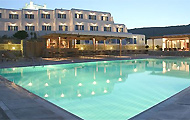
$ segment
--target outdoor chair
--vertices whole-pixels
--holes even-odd
[[[18,59],[13,53],[9,51],[5,51],[4,54],[4,55],[7,60],[15,61],[19,60]]]
[[[3,52],[0,52],[0,60],[1,62],[6,61],[7,61]]]

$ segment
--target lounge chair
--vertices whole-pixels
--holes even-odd
[[[9,51],[5,51],[4,54],[5,58],[8,60],[10,60],[17,61],[18,59],[13,53]]]

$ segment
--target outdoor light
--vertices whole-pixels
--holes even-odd
[[[15,69],[16,68],[12,68],[13,72]]]
[[[48,97],[48,93],[47,95],[46,93],[44,97]]]
[[[137,49],[137,47],[134,48]]]
[[[12,47],[12,50],[15,50],[15,47]]]
[[[91,94],[94,95],[95,95],[95,92],[93,90]]]
[[[119,77],[118,81],[122,81],[121,77],[120,79]]]
[[[45,86],[49,86],[48,83],[45,83]]]
[[[82,85],[82,83],[80,83],[77,85],[81,87]]]
[[[8,42],[8,44],[12,44],[12,42]]]
[[[111,51],[113,48],[114,47],[110,47]]]
[[[110,83],[110,80],[105,81],[108,83]]]
[[[107,90],[104,90],[104,93],[107,93]]]
[[[81,97],[81,94],[78,94],[78,97]]]
[[[137,72],[137,69],[135,67],[134,72]]]
[[[170,69],[167,70],[170,71]]]
[[[61,97],[64,97],[64,94],[62,92]]]
[[[60,14],[65,14],[65,12],[63,11],[59,11]]]
[[[96,81],[94,81],[93,84],[96,85]]]
[[[28,85],[28,86],[32,86],[32,85],[31,81]]]
[[[82,48],[81,46],[81,50],[84,50],[83,46]]]

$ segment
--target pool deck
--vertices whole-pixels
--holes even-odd
[[[0,76],[0,119],[5,120],[10,120],[8,119],[15,120],[37,120],[41,119],[50,120],[59,120],[57,119],[64,120],[62,119],[71,120],[78,120],[82,119],[78,117],[53,104],[31,93],[25,89],[16,85],[15,84]],[[179,120],[184,119],[182,120],[190,119],[190,88],[188,88],[168,99],[161,103],[130,119],[133,120]],[[132,59],[155,58],[161,58],[159,57],[150,56],[144,55],[131,55],[129,56],[125,56],[116,58],[111,57],[107,58],[92,58],[76,59],[74,58],[70,59],[57,60],[47,59],[43,61],[43,65],[58,64],[66,64],[70,63],[89,62],[97,61],[116,60],[127,60]],[[42,65],[41,62],[35,61],[37,62],[25,61],[19,60],[21,61],[15,62],[16,61],[4,62],[0,63],[0,68],[4,68],[24,66],[33,66]]]

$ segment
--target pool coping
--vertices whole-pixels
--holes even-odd
[[[158,59],[171,58],[175,58],[172,56],[127,56],[124,58],[120,57],[122,58],[117,57],[119,58],[111,58],[95,59],[72,59],[68,60],[56,61],[51,61],[53,62],[41,64],[36,62],[37,63],[31,64],[17,65],[11,66],[7,65],[9,66],[0,66],[0,69],[6,68],[10,68],[25,67],[35,67],[39,66],[52,65],[67,64],[80,63],[89,62],[93,62],[108,61],[112,61],[127,60],[131,60],[138,59],[136,60],[143,59],[155,59],[153,58]],[[177,58],[182,58],[180,57],[174,57]]]

